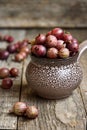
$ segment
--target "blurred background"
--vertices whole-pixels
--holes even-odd
[[[71,32],[74,36],[75,37],[79,39],[79,41],[83,41],[83,40],[87,39],[87,0],[0,0],[0,28],[3,29],[21,29],[30,30],[30,39],[32,39],[38,32],[43,33],[44,33],[51,29],[55,27],[61,27]],[[29,31],[28,32],[29,34]]]

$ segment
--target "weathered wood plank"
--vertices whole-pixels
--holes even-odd
[[[0,61],[0,68],[2,67],[6,67],[10,69],[11,67],[15,67],[19,69],[19,73],[20,72],[18,77],[13,79],[14,84],[12,88],[9,90],[5,90],[0,87],[0,129],[5,129],[3,130],[9,129],[9,130],[11,129],[16,130],[17,126],[17,116],[11,115],[8,114],[9,111],[15,102],[19,101],[20,88],[21,84],[22,67],[22,63],[19,63],[21,64],[12,61],[12,59],[13,55],[11,55],[8,59],[7,61]],[[14,36],[16,40],[22,39],[24,37],[25,33],[25,32],[21,30],[21,31],[6,30],[4,31],[0,30],[1,33],[2,31],[2,34],[10,34]],[[6,47],[4,43],[0,43],[0,48]],[[1,81],[0,79],[0,83],[1,85]]]
[[[27,85],[25,75],[26,67],[29,61],[30,61],[30,57],[25,63],[23,73],[24,74],[22,78],[22,85],[21,100],[25,102],[27,102],[28,105],[36,105],[38,107],[39,111],[39,117],[34,120],[30,120],[22,118],[19,118],[18,123],[18,129],[21,130],[40,130],[74,130],[79,130],[77,129],[85,130],[86,128],[86,115],[83,103],[81,97],[79,87],[78,89],[74,91],[73,95],[66,99],[62,100],[46,100],[36,96],[35,95],[31,90],[29,90]],[[28,36],[26,37],[29,37],[31,33],[27,32]]]
[[[72,0],[74,1],[66,0],[68,1],[62,0],[61,1],[55,0],[43,0],[45,1],[37,0],[21,0],[23,1],[17,0],[14,1],[10,0],[0,0],[0,27],[52,27],[56,26],[67,27],[87,27],[87,19],[86,15],[87,11],[87,0]]]
[[[80,86],[82,96],[85,108],[87,114],[87,50],[86,50],[81,57],[80,60],[83,72],[83,80]]]

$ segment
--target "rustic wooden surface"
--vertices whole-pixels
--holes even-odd
[[[70,27],[87,27],[87,0],[66,0],[68,1],[63,0],[59,1],[60,0],[14,0],[0,0],[0,27],[51,27],[55,26]]]
[[[16,66],[20,71],[19,77],[15,78],[17,79],[13,79],[14,81],[14,86],[9,90],[2,90],[4,89],[0,88],[0,129],[17,130],[86,130],[86,123],[87,103],[87,82],[86,84],[87,76],[87,51],[85,51],[84,55],[81,57],[80,62],[83,69],[84,76],[81,84],[79,88],[74,91],[72,95],[68,98],[61,100],[46,100],[41,98],[37,96],[30,90],[28,90],[28,88],[25,76],[26,67],[30,60],[30,57],[27,58],[24,62],[20,63],[13,62],[12,59],[13,55],[11,55],[7,61],[0,61],[0,67],[5,67],[3,66],[10,68]],[[31,120],[13,115],[9,115],[8,112],[9,110],[16,101],[23,101],[27,102],[27,104],[31,105],[35,105],[38,107],[39,111],[39,116],[35,120]],[[25,30],[21,29],[17,30],[10,29],[8,30],[4,29],[0,29],[0,32],[2,32],[2,34],[10,34],[14,35],[15,39],[18,40],[22,39],[25,37],[31,39],[33,39],[36,34],[40,32],[44,33],[48,31],[48,29],[29,29]],[[68,29],[68,31],[72,32],[78,39],[79,37],[79,41],[82,41],[86,39],[86,35],[87,31],[82,29]],[[2,48],[7,46],[6,45],[5,43],[0,43],[0,47]]]
[[[20,92],[21,83],[22,69],[22,62],[21,64],[14,62],[12,62],[13,56],[12,54],[8,59],[7,61],[0,61],[0,68],[2,67],[6,67],[10,69],[11,68],[17,66],[15,67],[19,68],[20,76],[15,79],[14,80],[13,78],[14,84],[11,90],[5,90],[0,87],[0,109],[1,107],[0,112],[0,129],[16,129],[17,127],[17,117],[15,116],[9,116],[8,111],[9,113],[9,108],[11,108],[13,103],[17,102],[18,100],[19,102]],[[2,31],[3,34],[8,34],[8,33],[15,36],[16,40],[19,40],[24,37],[24,31],[17,31],[15,34],[15,31]],[[5,43],[0,43],[1,44],[0,47],[1,48],[5,48],[6,46],[6,44]]]

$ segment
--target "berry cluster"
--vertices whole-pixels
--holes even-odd
[[[4,35],[3,37],[1,33],[0,35],[0,41],[6,41],[7,43],[11,43],[15,40],[14,39],[12,36],[8,35]],[[9,56],[9,52],[6,50],[4,50],[0,49],[0,60],[4,60],[8,58]]]
[[[11,68],[10,70],[7,68],[1,68],[0,71],[0,79],[4,79],[2,80],[2,84],[1,87],[5,89],[10,89],[11,88],[13,84],[13,80],[8,77],[17,77],[19,73],[19,70],[16,68]]]
[[[35,39],[35,41],[31,48],[31,53],[36,56],[40,57],[55,58],[67,58],[67,57],[75,55],[78,51],[79,49],[79,45],[77,39],[73,38],[73,37],[70,33],[66,33],[60,28],[54,28],[54,29],[50,31],[45,35],[43,34],[39,34]]]
[[[18,62],[22,61],[23,60],[27,57],[30,52],[30,50],[28,46],[29,41],[28,40],[24,40],[22,41],[18,41],[17,43],[8,45],[6,49],[4,50],[0,49],[0,60],[6,60],[8,58],[10,54],[16,53],[15,56],[14,60]],[[18,76],[19,70],[16,68],[11,68],[11,70],[10,70],[7,68],[0,68],[0,77],[2,80],[3,78],[1,87],[5,89],[7,89],[11,88],[13,84],[13,80],[8,77],[14,77]],[[15,40],[14,39],[12,36],[8,35],[2,36],[0,33],[0,41],[6,41],[7,43],[11,43]]]
[[[10,56],[8,55],[16,53],[14,59],[14,60],[18,62],[23,61],[26,57],[27,59],[28,54],[30,54],[30,50],[28,46],[29,41],[28,40],[25,40],[21,41],[16,42],[18,43],[8,45],[6,49],[5,50],[1,50],[0,48],[0,60],[5,60]],[[24,116],[29,118],[32,119],[36,118],[38,115],[38,109],[34,106],[27,106],[27,104],[22,102],[16,102],[12,108],[13,109],[8,112],[13,113],[19,116]],[[0,68],[0,79],[2,79],[2,82],[1,87],[4,89],[9,89],[11,88],[13,84],[13,80],[9,77],[17,77],[19,74],[19,70],[16,68],[11,68],[10,70],[7,68]],[[7,35],[3,36],[0,34],[0,41],[5,41],[9,43],[12,43],[14,40],[15,39],[11,36]]]
[[[13,106],[11,110],[9,110],[9,113],[13,113],[18,116],[25,116],[31,119],[33,119],[37,117],[38,115],[38,109],[34,106],[28,106],[26,103],[22,102],[16,102]]]
[[[26,38],[25,40],[16,42],[16,43],[8,45],[6,49],[4,50],[0,49],[0,60],[6,60],[9,56],[11,54],[16,53],[18,54],[16,54],[14,60],[15,58],[15,61],[19,62],[23,60],[27,57],[30,52],[28,45],[29,42]],[[8,35],[2,36],[0,33],[0,41],[6,41],[8,43],[12,43],[14,40],[13,36]]]
[[[27,58],[28,54],[30,54],[30,50],[28,46],[29,41],[27,40],[22,40],[24,41],[20,41],[16,43],[13,45],[15,49],[16,52],[18,52],[15,56],[15,61],[19,62],[25,60],[23,59]],[[10,49],[9,48],[9,50],[10,50]]]
[[[3,35],[1,33],[0,35],[0,41],[5,41],[9,43],[13,42],[14,40],[14,38],[12,36],[8,35],[1,36]]]

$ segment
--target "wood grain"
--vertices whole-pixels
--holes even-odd
[[[17,116],[12,115],[8,114],[9,112],[9,111],[15,102],[19,101],[20,91],[21,83],[22,67],[22,63],[19,63],[21,64],[12,61],[13,55],[11,55],[8,59],[7,61],[0,61],[0,68],[2,67],[6,67],[10,69],[10,68],[15,67],[19,69],[19,73],[20,72],[18,77],[17,78],[13,78],[13,83],[14,83],[13,87],[9,90],[5,90],[0,87],[0,129],[4,129],[5,130],[7,129],[16,130],[17,126]],[[24,31],[15,31],[9,30],[11,31],[6,30],[4,31],[0,30],[2,33],[3,34],[10,34],[14,36],[16,40],[18,40],[24,37],[24,33],[25,35]],[[0,43],[0,48],[5,48],[6,46],[6,44],[4,43]],[[1,86],[1,82],[2,82],[0,79],[0,84]]]
[[[83,75],[83,79],[84,79],[81,84],[80,86],[82,97],[84,104],[86,112],[87,114],[87,49],[83,54],[80,59],[81,67],[82,65]]]
[[[10,0],[0,0],[0,27],[52,27],[56,26],[67,27],[85,27],[83,28],[87,27],[87,19],[86,15],[87,11],[87,0],[72,0],[74,1],[66,0],[68,1],[62,0],[61,1],[55,0],[35,0],[21,0],[23,1],[17,0],[14,1]]]
[[[21,100],[25,102],[29,105],[35,105],[39,110],[39,117],[34,120],[30,120],[25,118],[25,119],[20,117],[18,121],[18,129],[21,130],[46,130],[76,130],[80,129],[81,130],[85,130],[86,128],[86,115],[85,111],[84,106],[81,95],[80,94],[80,90],[79,88],[74,91],[73,95],[66,99],[60,100],[46,100],[39,97],[35,95],[35,94],[32,90],[27,87],[29,87],[26,82],[25,74],[26,68],[27,65],[30,60],[30,57],[29,59],[25,61],[24,68],[23,72],[24,74],[22,78],[22,87],[21,96]],[[29,34],[31,33],[27,32],[27,37],[31,35]]]

